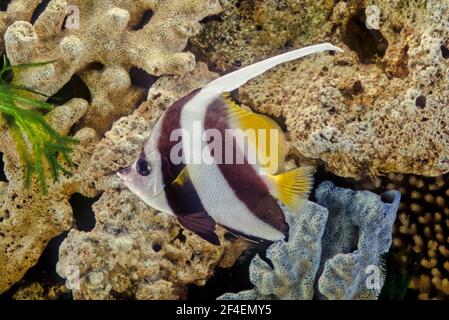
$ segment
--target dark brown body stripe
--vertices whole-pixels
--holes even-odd
[[[179,129],[181,125],[180,123],[181,113],[184,105],[196,95],[197,91],[195,91],[190,94],[182,98],[169,107],[165,113],[162,122],[160,130],[160,134],[157,145],[159,151],[162,159],[162,167],[163,181],[166,185],[172,182],[179,174],[183,169],[185,165],[184,164],[176,165],[172,164],[170,160],[170,150],[179,142],[175,141],[170,141],[170,136],[173,131]]]
[[[192,213],[205,212],[204,207],[193,185],[189,180],[182,188],[170,185],[178,176],[184,168],[185,164],[174,165],[170,160],[170,150],[179,142],[175,141],[170,141],[170,136],[173,131],[180,128],[180,123],[181,113],[184,105],[194,97],[198,90],[175,102],[172,106],[170,106],[167,110],[162,121],[160,136],[158,142],[158,149],[161,155],[162,163],[161,165],[163,181],[166,186],[165,191],[167,201],[175,215],[187,215]]]
[[[288,225],[285,220],[284,214],[277,201],[270,194],[267,186],[251,164],[248,163],[245,158],[244,164],[218,164],[219,169],[238,199],[244,203],[251,212],[261,220],[287,235],[288,232]],[[228,121],[228,108],[222,98],[217,98],[208,108],[205,120],[205,130],[210,129],[218,129],[223,137],[225,137],[225,129],[232,129]],[[234,153],[238,152],[234,138]],[[223,156],[225,153],[225,143],[223,143]]]

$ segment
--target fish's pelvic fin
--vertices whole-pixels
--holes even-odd
[[[266,173],[271,174],[276,174],[284,162],[286,152],[285,141],[285,137],[283,132],[279,125],[272,119],[264,115],[255,113],[238,105],[230,98],[228,93],[224,93],[223,98],[229,109],[228,116],[236,128],[241,130],[247,140],[253,147],[257,153],[257,157],[260,166],[264,168]]]
[[[181,187],[184,186],[189,179],[189,175],[188,172],[187,167],[184,167],[181,172],[180,172],[176,178],[171,184],[173,186],[177,186]]]
[[[325,51],[331,51],[342,52],[343,50],[329,43],[321,44],[310,46],[284,53],[262,61],[243,68],[223,76],[209,83],[205,88],[209,88],[217,92],[230,92],[240,87],[250,80],[277,66],[277,65],[313,54]]]
[[[215,227],[216,223],[206,212],[202,211],[203,212],[191,213],[183,215],[177,215],[178,220],[183,227],[191,231],[199,236],[203,239],[217,246],[221,245],[218,237],[215,232]]]
[[[307,198],[313,186],[313,181],[314,167],[302,167],[277,175],[267,176],[271,185],[270,192],[271,195],[279,200],[285,205],[294,213],[296,213],[300,211],[303,204]]]

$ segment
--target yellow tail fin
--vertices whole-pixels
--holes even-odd
[[[288,207],[293,212],[299,212],[303,203],[307,198],[313,186],[313,175],[315,171],[313,167],[301,167],[288,172],[273,176],[268,176],[271,185],[270,192],[272,196],[278,199]]]

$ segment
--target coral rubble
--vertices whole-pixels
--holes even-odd
[[[288,242],[278,241],[268,248],[266,256],[272,263],[273,267],[256,255],[250,266],[250,280],[256,286],[252,289],[235,294],[228,293],[219,298],[224,299],[376,299],[380,292],[384,279],[381,256],[389,250],[391,243],[391,233],[400,199],[399,191],[391,191],[379,196],[367,191],[356,192],[336,187],[330,182],[323,182],[316,191],[317,204],[308,202],[303,212],[299,215],[287,212],[290,234]],[[376,275],[377,280],[370,280],[370,274]],[[367,287],[373,281],[373,287]]]
[[[331,171],[339,176],[354,177],[390,172],[411,173],[436,177],[449,171],[449,136],[447,128],[448,72],[449,5],[448,1],[401,1],[371,0],[367,1],[336,1],[332,8],[324,5],[313,20],[318,22],[312,33],[307,30],[307,23],[299,34],[289,34],[293,39],[289,43],[305,44],[321,41],[330,41],[345,49],[345,53],[337,55],[321,55],[283,65],[265,75],[254,80],[239,90],[241,101],[255,110],[273,115],[284,120],[292,140],[302,155],[324,160]],[[272,6],[288,20],[297,16],[291,6],[293,2],[262,0],[247,2],[243,16],[223,16],[223,21],[210,21],[199,38],[198,50],[209,60],[224,58],[225,62],[216,61],[228,70],[236,66],[226,66],[227,60],[234,64],[241,59],[239,52],[252,53],[252,57],[243,60],[244,64],[260,57],[256,54],[259,48],[256,39],[272,32],[275,38],[278,20],[265,21],[260,31],[241,27],[239,32],[227,34],[220,33],[221,28],[243,24],[247,15],[255,22]],[[377,7],[380,21],[379,30],[366,27],[366,10],[369,5]],[[316,13],[320,2],[299,1],[299,11]],[[201,47],[201,39],[208,41],[218,41],[223,38],[228,39],[219,47]],[[273,54],[286,49],[273,41],[273,47],[264,54]],[[312,37],[307,40],[303,33]]]

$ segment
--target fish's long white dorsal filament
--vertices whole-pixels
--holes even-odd
[[[277,66],[278,65],[283,63],[301,58],[306,56],[325,51],[332,51],[343,52],[343,50],[329,43],[322,43],[324,44],[315,45],[299,49],[284,53],[251,65],[240,69],[236,71],[223,76],[213,81],[206,86],[205,89],[212,89],[217,92],[230,92],[240,87],[250,80]]]

